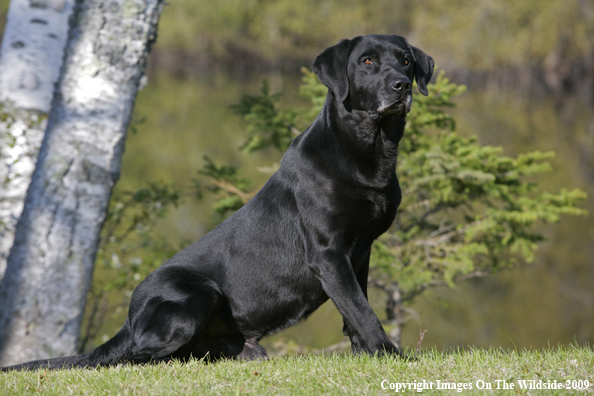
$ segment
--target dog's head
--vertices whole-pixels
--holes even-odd
[[[403,37],[392,35],[358,36],[351,40],[344,40],[325,50],[315,59],[312,68],[322,83],[328,87],[339,103],[344,103],[347,109],[361,110],[381,116],[388,114],[404,117],[410,110],[412,99],[411,85],[414,78],[421,93],[427,95],[427,84],[431,78],[434,66],[433,59],[417,48],[410,45]]]

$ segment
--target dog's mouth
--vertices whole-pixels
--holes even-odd
[[[384,103],[383,101],[377,111],[378,115],[393,115],[404,116],[410,112],[412,103],[412,95],[407,95],[403,98],[392,102]]]

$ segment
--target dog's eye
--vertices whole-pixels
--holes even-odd
[[[370,58],[365,58],[364,61],[365,64],[369,65],[373,64],[373,60]]]
[[[410,62],[409,59],[405,58],[403,61],[403,65],[407,66],[407,64],[408,66]]]

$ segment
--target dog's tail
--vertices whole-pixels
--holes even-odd
[[[131,333],[127,320],[124,325],[114,337],[94,350],[85,354],[59,358],[38,360],[7,367],[0,367],[0,372],[4,372],[16,370],[57,369],[94,367],[114,365],[119,362],[125,361],[125,359],[129,354],[131,346]]]

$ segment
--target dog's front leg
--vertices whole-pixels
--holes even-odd
[[[369,269],[370,255],[370,250],[366,253],[362,265],[358,269],[355,275],[359,286],[365,297],[368,301],[367,289],[368,273]],[[343,319],[343,334],[349,337],[351,341],[351,346],[353,353],[358,354],[364,352],[361,345],[361,341],[358,337],[356,333],[350,330],[346,322]]]
[[[337,252],[326,251],[316,265],[310,267],[314,272],[320,281],[324,290],[333,302],[343,317],[345,327],[352,342],[358,350],[354,352],[365,352],[371,354],[377,353],[381,355],[387,353],[400,354],[399,350],[391,341],[386,334],[379,320],[371,308],[352,268],[346,257]]]

